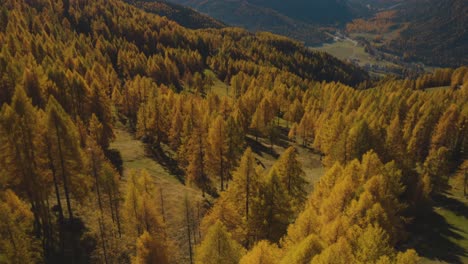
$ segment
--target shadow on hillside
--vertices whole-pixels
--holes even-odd
[[[278,137],[274,139],[274,144],[282,147],[286,149],[287,148],[291,145],[290,144],[288,136],[288,129],[283,127],[278,127],[278,132],[279,130]]]
[[[432,260],[438,260],[450,263],[463,264],[461,257],[468,257],[468,250],[450,240],[463,238],[458,232],[465,232],[448,223],[445,218],[436,212],[437,208],[443,208],[451,211],[458,215],[467,216],[468,208],[465,204],[457,200],[443,195],[439,196],[434,198],[434,205],[430,211],[418,215],[410,227],[410,241],[404,246],[408,248],[414,248],[420,256],[428,258]]]
[[[265,146],[264,144],[257,142],[254,138],[246,137],[245,139],[247,144],[252,150],[252,151],[258,155],[263,157],[263,155],[264,153],[270,155],[274,157],[275,159],[279,157],[279,155],[276,151],[272,150],[269,146]]]
[[[183,184],[185,184],[184,171],[178,166],[178,162],[174,159],[173,158],[168,156],[160,147],[150,147],[150,145],[146,144],[145,148],[146,148],[147,153],[149,153],[151,158],[152,158],[158,162],[162,167],[166,169],[173,175]]]
[[[433,198],[433,199],[435,203],[435,206],[442,207],[453,212],[456,215],[464,217],[468,219],[468,208],[467,204],[466,204],[461,201],[446,195],[439,195]]]

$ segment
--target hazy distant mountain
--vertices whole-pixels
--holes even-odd
[[[154,0],[125,0],[125,1],[138,7],[148,12],[154,13],[159,15],[164,16],[176,22],[185,27],[194,29],[205,28],[221,28],[227,25],[209,16],[200,13],[190,8],[180,5],[172,3],[166,1]]]
[[[290,0],[286,1],[280,0],[169,0],[180,4],[190,6],[201,12],[205,13],[228,24],[243,27],[253,31],[269,31],[304,41],[308,44],[317,44],[323,42],[328,37],[320,31],[320,27],[329,26],[337,26],[345,23],[353,18],[355,11],[350,5],[347,0]]]

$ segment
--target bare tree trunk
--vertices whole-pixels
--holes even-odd
[[[115,190],[114,200],[115,213],[116,215],[117,225],[119,236],[120,237],[122,236],[121,227],[120,219],[119,210],[120,194],[118,188],[117,189],[114,183],[113,189]]]
[[[53,163],[53,158],[52,158],[49,144],[45,144],[47,145],[47,152],[49,160],[49,166],[52,172],[53,179],[55,192],[56,196],[58,209],[59,215],[59,222],[62,223],[64,218],[60,195],[58,183],[56,173],[56,169]]]
[[[160,190],[160,195],[161,209],[161,213],[163,221],[163,223],[166,223],[165,213],[164,200],[162,189],[161,187]]]
[[[73,218],[73,213],[72,211],[70,197],[68,188],[68,184],[66,175],[66,171],[64,161],[61,143],[60,137],[57,124],[57,120],[55,120],[55,125],[57,140],[57,145],[58,147],[60,160],[62,173],[62,177],[64,188],[66,199],[67,207],[69,215],[70,220],[74,219]]]
[[[189,209],[189,204],[187,196],[185,198],[186,220],[187,228],[187,235],[189,246],[189,250],[190,264],[193,264],[193,254],[192,249],[191,232],[190,220]]]
[[[247,182],[246,183],[246,210],[245,212],[246,218],[247,221],[249,217],[249,208],[250,184],[250,170],[248,169],[250,164],[247,164],[247,173],[246,178]]]
[[[199,241],[201,241],[201,237],[200,222],[201,222],[200,219],[201,221],[200,216],[200,204],[201,203],[197,202],[197,217],[198,233]]]
[[[464,178],[464,194],[465,198],[467,196],[467,192],[468,178],[468,169],[465,169]]]

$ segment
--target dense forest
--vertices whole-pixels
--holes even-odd
[[[366,72],[324,53],[310,51],[300,43],[269,33],[253,33],[237,28],[207,29],[188,29],[166,18],[151,14],[118,0],[4,0],[0,8],[0,263],[409,263],[419,263],[419,253],[407,246],[409,225],[430,209],[434,197],[450,188],[449,179],[454,175],[462,179],[456,183],[467,188],[468,108],[468,68],[440,69],[413,79],[386,78],[372,81]],[[162,185],[155,184],[153,171],[124,167],[120,152],[112,147],[118,131],[127,131],[146,145],[147,151],[166,161],[176,183],[192,193],[175,202],[184,210],[177,212],[166,205],[171,199]],[[326,172],[317,182],[310,182],[298,153],[319,154]],[[276,158],[271,166],[266,166],[258,158],[259,147]],[[187,223],[176,231],[170,217],[180,217]],[[284,145],[285,152],[274,154],[277,145]],[[222,83],[227,91],[215,90],[215,83]],[[450,86],[444,89],[430,90],[439,86]]]

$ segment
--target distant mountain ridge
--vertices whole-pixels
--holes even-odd
[[[148,12],[167,17],[169,19],[174,21],[183,26],[187,28],[195,29],[208,28],[221,28],[227,26],[224,23],[209,16],[200,13],[190,8],[180,5],[172,3],[166,1],[156,0],[124,0],[124,1],[144,10]]]
[[[292,0],[288,1],[274,0],[266,1],[268,0],[169,0],[172,2],[191,7],[203,13],[205,13],[230,25],[242,27],[252,31],[269,31],[278,34],[284,35],[304,42],[309,45],[319,44],[330,39],[328,36],[322,32],[321,27],[341,25],[351,20],[355,14],[355,10],[349,5],[348,0]]]

